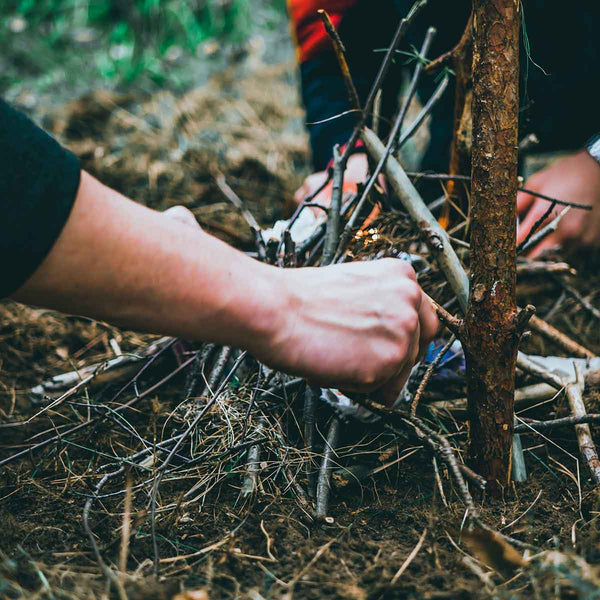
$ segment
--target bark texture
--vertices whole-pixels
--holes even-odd
[[[485,477],[492,494],[499,495],[509,482],[513,425],[514,377],[519,337],[515,291],[516,285],[515,247],[516,227],[517,161],[520,5],[519,0],[473,0],[473,98],[472,103],[473,125],[471,210],[471,268],[469,304],[465,322],[465,351],[467,360],[468,402],[471,441],[470,456],[476,471]]]

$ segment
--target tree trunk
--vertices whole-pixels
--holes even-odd
[[[473,0],[473,98],[472,103],[473,125],[470,258],[471,264],[469,305],[465,321],[465,350],[467,363],[468,401],[471,446],[470,455],[476,471],[485,477],[492,495],[500,495],[509,482],[514,408],[514,376],[520,331],[517,320],[515,247],[516,227],[517,162],[520,0]]]

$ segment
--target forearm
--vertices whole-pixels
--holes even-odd
[[[13,296],[16,300],[92,317],[135,329],[249,347],[257,336],[267,336],[267,329],[274,327],[274,303],[283,292],[278,288],[278,270],[253,260],[200,230],[130,201],[83,172],[81,183],[71,215],[50,253],[31,277]]]

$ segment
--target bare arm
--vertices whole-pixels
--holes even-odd
[[[280,270],[251,259],[197,228],[132,202],[84,172],[72,213],[53,249],[29,280],[14,295],[15,300],[101,319],[130,328],[233,345],[247,349],[268,364],[311,378],[314,382],[364,391],[386,385],[392,396],[405,379],[419,353],[435,332],[438,321],[416,282],[411,267],[400,261],[390,259],[371,264],[362,263],[317,269]]]

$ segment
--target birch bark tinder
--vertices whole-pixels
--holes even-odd
[[[516,226],[517,160],[520,10],[518,0],[473,0],[473,131],[471,209],[471,267],[469,304],[465,322],[465,351],[467,360],[468,400],[471,442],[470,457],[474,467],[488,482],[487,489],[499,496],[509,482],[513,419],[515,365],[520,334],[517,326],[515,248]]]

